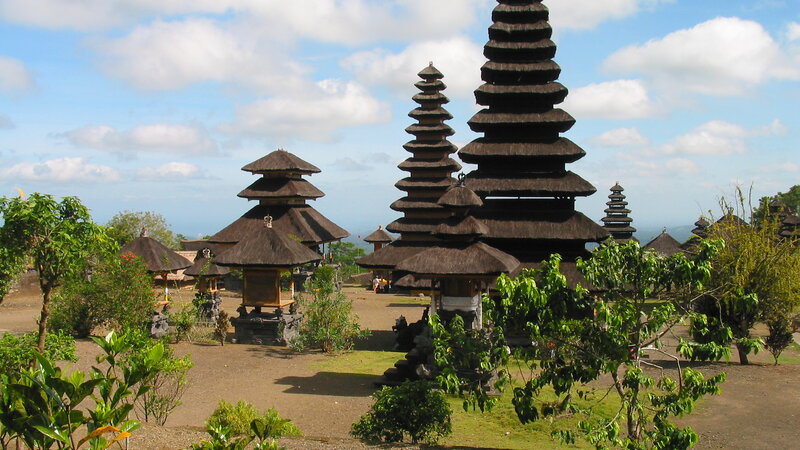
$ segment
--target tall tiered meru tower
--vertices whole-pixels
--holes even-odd
[[[470,129],[484,135],[458,151],[461,160],[479,166],[466,177],[466,185],[484,200],[484,205],[473,213],[490,229],[481,239],[488,244],[514,256],[526,266],[539,262],[559,252],[567,263],[580,256],[588,256],[585,243],[601,241],[610,235],[600,226],[575,209],[575,197],[592,195],[596,190],[590,183],[564,167],[586,155],[583,150],[560,134],[570,129],[576,121],[567,113],[553,106],[566,99],[568,90],[557,81],[561,68],[552,60],[556,53],[556,44],[551,40],[552,30],[548,22],[549,11],[539,0],[498,0],[499,5],[493,11],[488,43],[484,46],[484,54],[489,60],[482,68],[482,79],[486,82],[475,91],[477,103],[485,107],[469,121]]]
[[[389,231],[400,234],[400,238],[378,251],[359,260],[358,265],[373,269],[393,270],[397,263],[434,245],[440,240],[433,233],[436,228],[450,213],[437,202],[440,198],[455,182],[452,173],[461,170],[461,165],[450,157],[458,148],[446,139],[455,133],[445,121],[453,118],[443,105],[450,101],[442,92],[446,87],[442,80],[444,76],[431,64],[418,74],[421,80],[414,85],[421,91],[412,98],[420,106],[410,112],[409,116],[418,122],[405,130],[416,138],[403,146],[412,155],[397,167],[410,174],[396,183],[396,187],[407,195],[392,203],[391,209],[404,214],[385,228]],[[404,288],[419,287],[420,282],[414,281],[400,273],[394,273],[394,286]]]

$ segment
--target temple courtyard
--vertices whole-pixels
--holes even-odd
[[[367,411],[372,402],[373,381],[404,354],[391,351],[395,336],[391,329],[395,318],[404,315],[411,322],[419,320],[427,299],[391,294],[375,294],[360,287],[346,286],[344,291],[353,304],[362,326],[372,330],[372,337],[358,344],[355,351],[332,356],[314,352],[298,354],[288,348],[228,343],[223,347],[204,339],[200,332],[190,336],[194,340],[173,345],[179,355],[190,354],[195,365],[189,372],[191,385],[164,428],[146,424],[130,438],[129,449],[180,449],[205,438],[204,423],[221,398],[233,403],[244,398],[262,410],[273,406],[284,417],[292,419],[305,434],[304,438],[283,438],[281,444],[290,449],[317,449],[370,448],[348,436],[349,426]],[[796,448],[796,432],[800,417],[800,348],[796,344],[783,354],[781,366],[773,366],[770,354],[764,351],[753,357],[751,366],[739,366],[734,356],[731,363],[703,363],[699,369],[707,375],[723,371],[729,373],[720,395],[704,398],[696,411],[683,422],[698,431],[701,440],[695,448],[755,449],[755,448]],[[515,420],[491,423],[479,413],[462,413],[454,399],[454,434],[442,443],[447,448],[531,448],[526,440],[531,432]],[[0,307],[0,331],[21,332],[34,331],[42,297],[35,291],[12,293]],[[86,371],[98,350],[93,342],[84,340],[76,343],[80,360],[72,366]],[[222,308],[232,315],[241,301],[240,295],[224,291]],[[178,303],[190,301],[194,291],[183,289],[176,293]],[[553,440],[540,445],[537,440],[536,448],[563,448]]]

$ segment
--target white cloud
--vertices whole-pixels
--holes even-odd
[[[795,22],[791,22],[788,26],[787,33],[787,39],[791,41],[800,40],[800,23]]]
[[[103,67],[110,74],[120,78],[143,90],[170,90],[182,88],[194,83],[210,81],[239,83],[269,92],[277,92],[291,87],[303,70],[300,66],[276,52],[278,46],[268,45],[242,31],[228,28],[208,19],[191,18],[183,21],[167,22],[158,20],[150,24],[137,27],[129,34],[121,38],[105,41],[95,41],[92,45],[101,54]]]
[[[119,152],[159,152],[198,155],[212,155],[220,153],[218,145],[203,128],[185,125],[151,124],[138,126],[128,131],[121,131],[107,125],[88,126],[67,132],[62,135],[71,143],[76,146]]]
[[[664,152],[670,154],[678,153],[691,155],[722,156],[745,153],[747,149],[745,138],[748,134],[746,129],[738,125],[723,121],[711,121],[697,128],[692,132],[678,137],[662,148]]]
[[[790,162],[781,163],[765,166],[758,169],[757,172],[762,173],[773,174],[776,172],[791,173],[795,173],[800,172],[800,165]]]
[[[789,128],[783,122],[778,119],[774,119],[773,122],[768,125],[755,128],[750,134],[756,136],[786,136],[789,132]]]
[[[148,167],[142,168],[137,171],[137,178],[147,181],[175,181],[179,179],[197,178],[201,175],[198,167],[192,164],[183,162],[171,162],[157,167]]]
[[[618,80],[614,81],[593,84],[572,90],[563,105],[564,109],[579,118],[629,119],[634,118],[651,117],[657,113],[657,108],[649,96],[648,89],[641,80]]]
[[[108,166],[89,164],[86,158],[79,157],[73,158],[66,157],[42,162],[22,162],[0,171],[0,178],[5,179],[52,182],[74,182],[97,183],[106,183],[119,181],[121,177],[118,171]]]
[[[556,30],[565,29],[592,29],[600,23],[610,20],[621,19],[635,14],[645,7],[652,7],[659,3],[670,3],[674,0],[605,0],[601,1],[593,0],[557,0],[546,3],[551,12],[550,21]]]
[[[668,89],[680,91],[688,90],[705,94],[726,96],[743,94],[750,88],[771,79],[800,79],[800,66],[791,64],[786,54],[759,23],[733,18],[716,18],[700,24],[690,29],[676,31],[659,40],[652,40],[640,46],[631,46],[615,52],[603,63],[606,70],[617,73],[640,73],[651,77],[653,81]]]
[[[14,129],[16,127],[12,120],[7,116],[2,114],[0,114],[0,130]]]
[[[453,97],[471,97],[473,91],[481,84],[480,69],[486,60],[482,53],[482,48],[465,37],[459,36],[440,41],[430,41],[414,43],[399,53],[392,53],[382,49],[361,52],[354,54],[342,61],[342,66],[352,72],[363,82],[370,84],[383,85],[400,93],[405,94],[416,91],[412,84],[419,80],[416,74],[431,62],[444,74],[444,81],[448,88],[444,93]]]
[[[372,170],[371,166],[355,161],[353,158],[347,157],[336,160],[333,165],[338,169],[345,171],[362,172]]]
[[[0,56],[0,93],[20,93],[31,89],[36,85],[32,75],[25,65],[19,60],[12,58]]]
[[[650,141],[635,128],[619,128],[610,130],[595,137],[590,139],[590,142],[596,145],[609,148],[628,147],[639,147],[649,145]]]
[[[660,162],[649,160],[634,162],[635,169],[634,172],[638,177],[646,178],[661,177],[680,177],[694,175],[699,172],[699,168],[697,164],[689,159],[681,158],[675,158]]]
[[[391,119],[389,107],[371,96],[363,87],[355,83],[345,83],[335,80],[325,80],[308,87],[299,94],[288,94],[257,101],[237,109],[237,116],[235,122],[223,126],[224,131],[249,135],[295,138],[303,140],[320,141],[329,141],[334,139],[338,128],[386,122]]]

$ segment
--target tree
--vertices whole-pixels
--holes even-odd
[[[800,213],[800,185],[794,185],[785,193],[778,192],[775,196],[767,197],[762,197],[759,201],[759,206],[753,212],[753,223],[759,225],[763,220],[769,216],[770,209],[769,204],[774,200],[780,200],[784,205],[786,209],[785,213],[791,212]]]
[[[140,236],[143,229],[146,229],[149,236],[158,241],[171,248],[178,248],[179,242],[163,216],[154,212],[134,212],[126,210],[118,213],[112,217],[106,225],[109,229],[108,234],[118,243],[120,247]]]
[[[682,320],[696,315],[690,307],[696,294],[708,279],[711,268],[711,258],[722,244],[709,241],[702,243],[693,260],[681,254],[666,258],[639,247],[637,242],[617,244],[609,240],[596,249],[589,260],[578,260],[577,264],[586,281],[601,292],[593,296],[579,285],[573,290],[560,270],[560,256],[554,255],[536,270],[527,270],[515,279],[502,275],[496,284],[501,297],[496,301],[487,301],[484,317],[493,323],[496,335],[513,330],[517,338],[526,337],[529,344],[513,350],[523,385],[514,388],[513,402],[519,421],[527,423],[567,411],[579,416],[578,432],[599,449],[609,445],[632,449],[649,448],[687,448],[695,443],[698,435],[689,428],[677,428],[669,418],[690,413],[695,401],[704,395],[717,393],[725,374],[706,379],[699,372],[681,366],[679,358],[666,351],[662,339]],[[621,406],[613,418],[603,417],[594,412],[594,405],[613,394]],[[576,430],[555,431],[554,436],[568,443],[575,441]],[[610,380],[599,398],[587,384]],[[641,358],[647,352],[661,354],[668,359],[667,363]],[[552,389],[559,399],[554,402],[546,399],[545,388]],[[452,380],[439,378],[449,390],[453,386]],[[659,375],[655,379],[646,367],[653,367]],[[624,424],[627,432],[624,436],[619,432]],[[675,368],[669,366],[670,361],[678,362]],[[674,371],[675,377],[667,376],[670,370]]]
[[[351,242],[334,242],[329,245],[329,249],[332,263],[340,264],[340,275],[342,279],[346,279],[355,274],[361,272],[361,268],[354,262],[358,259],[366,255],[363,248],[357,246]]]
[[[87,261],[99,246],[107,243],[102,228],[92,222],[88,209],[76,197],[65,197],[59,203],[50,195],[34,193],[27,200],[22,197],[14,198],[0,198],[0,209],[4,222],[0,232],[0,247],[15,258],[30,259],[38,272],[38,277],[43,299],[39,323],[38,349],[40,353],[44,351],[46,329],[49,315],[50,300],[53,292],[67,277],[79,275],[86,267]],[[5,272],[0,279],[8,279],[11,275]]]
[[[781,330],[780,324],[788,325],[792,314],[800,301],[800,255],[797,250],[797,239],[781,239],[777,234],[780,224],[779,219],[767,217],[758,227],[731,221],[718,222],[708,230],[708,239],[724,239],[725,247],[718,252],[713,259],[709,294],[698,300],[697,309],[707,316],[707,321],[693,322],[692,329],[695,340],[701,343],[713,341],[725,345],[736,344],[741,364],[749,364],[748,354],[760,348],[761,340],[750,335],[753,327],[759,320],[772,324],[771,333],[786,334],[786,329]],[[720,355],[708,355],[702,352],[692,356],[696,359],[716,359]],[[770,342],[773,350],[777,342],[786,342],[775,336]]]

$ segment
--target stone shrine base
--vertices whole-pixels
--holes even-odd
[[[270,313],[261,312],[259,307],[248,313],[245,307],[238,308],[239,316],[230,319],[235,331],[232,342],[239,344],[274,345],[285,346],[298,335],[303,316],[301,313],[285,313],[279,308]]]

